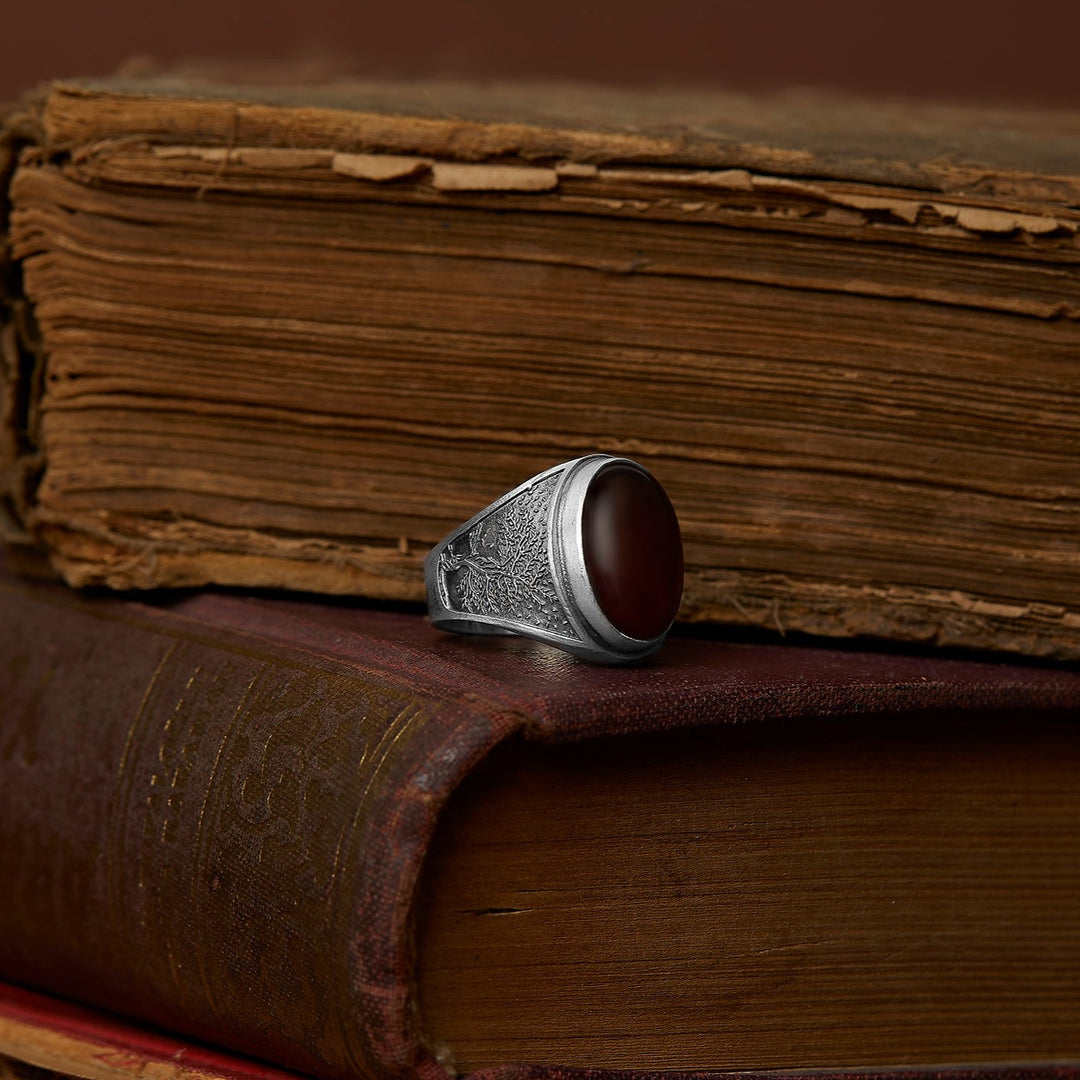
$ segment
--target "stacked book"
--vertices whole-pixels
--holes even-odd
[[[0,609],[0,1075],[335,1080],[575,1080],[668,1074],[1080,1077],[1080,170],[1080,125],[1075,116],[813,99],[427,83],[244,88],[165,78],[63,83],[6,115],[0,157],[6,242],[0,322],[0,525],[7,540]],[[450,530],[520,482],[560,461],[599,451],[639,459],[667,489],[682,527],[687,572],[679,628],[660,653],[636,667],[600,668],[524,638],[441,635],[422,615],[424,554]]]

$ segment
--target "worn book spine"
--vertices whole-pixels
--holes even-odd
[[[314,638],[305,650],[124,604],[101,607],[7,583],[2,594],[3,715],[0,736],[0,854],[6,878],[0,923],[0,973],[294,1068],[327,1076],[444,1075],[416,1039],[408,1009],[407,913],[412,880],[435,811],[457,776],[519,721],[477,692],[465,707],[409,649],[386,640],[353,637],[347,659],[325,655]]]
[[[520,641],[482,643],[441,636],[417,616],[209,594],[152,605],[75,594],[6,577],[0,580],[0,862],[6,874],[0,901],[0,976],[309,1074],[330,1078],[445,1080],[446,1070],[424,1041],[413,999],[408,918],[420,866],[440,810],[453,789],[495,744],[517,733],[529,739],[566,740],[702,725],[933,709],[1080,707],[1080,675],[1062,671],[687,641],[672,642],[662,662],[629,671],[591,668]]]

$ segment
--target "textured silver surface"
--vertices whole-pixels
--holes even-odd
[[[550,510],[559,475],[550,476],[523,489],[446,545],[438,556],[438,571],[447,608],[460,614],[504,619],[571,638],[580,638],[571,625],[555,586],[548,549]]]

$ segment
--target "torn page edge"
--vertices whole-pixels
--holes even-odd
[[[356,180],[379,183],[429,176],[435,189],[446,192],[547,192],[557,190],[562,179],[672,187],[739,192],[774,192],[812,199],[864,214],[887,215],[899,224],[933,230],[949,226],[970,234],[1001,235],[1019,232],[1036,237],[1062,231],[1075,235],[1080,231],[1080,221],[1058,216],[955,204],[920,196],[867,194],[839,191],[825,184],[755,173],[742,169],[702,170],[667,170],[627,167],[603,169],[591,164],[567,161],[544,167],[503,164],[480,164],[440,161],[427,157],[373,153],[339,153],[328,150],[244,147],[156,146],[150,152],[162,159],[190,159],[215,164],[236,164],[258,169],[327,169]],[[686,210],[703,210],[708,204],[687,203]],[[612,208],[624,208],[625,200],[612,200]],[[929,212],[939,220],[928,223],[921,219]]]

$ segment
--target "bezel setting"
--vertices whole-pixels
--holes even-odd
[[[465,522],[431,550],[424,565],[431,625],[444,630],[469,634],[516,634],[533,638],[589,660],[607,664],[633,663],[652,655],[662,644],[670,628],[648,641],[628,636],[614,625],[600,606],[587,569],[583,523],[585,500],[594,479],[612,464],[632,468],[656,484],[650,473],[631,459],[596,453],[549,468],[510,491]],[[469,575],[497,575],[500,585],[523,561],[530,567],[528,580],[537,595],[530,598],[528,585],[514,591],[507,610],[459,584],[463,566]],[[507,524],[512,518],[523,547],[542,545],[547,549],[509,553],[515,533]],[[549,579],[539,571],[539,562],[546,561]],[[552,599],[560,610],[553,615]]]

